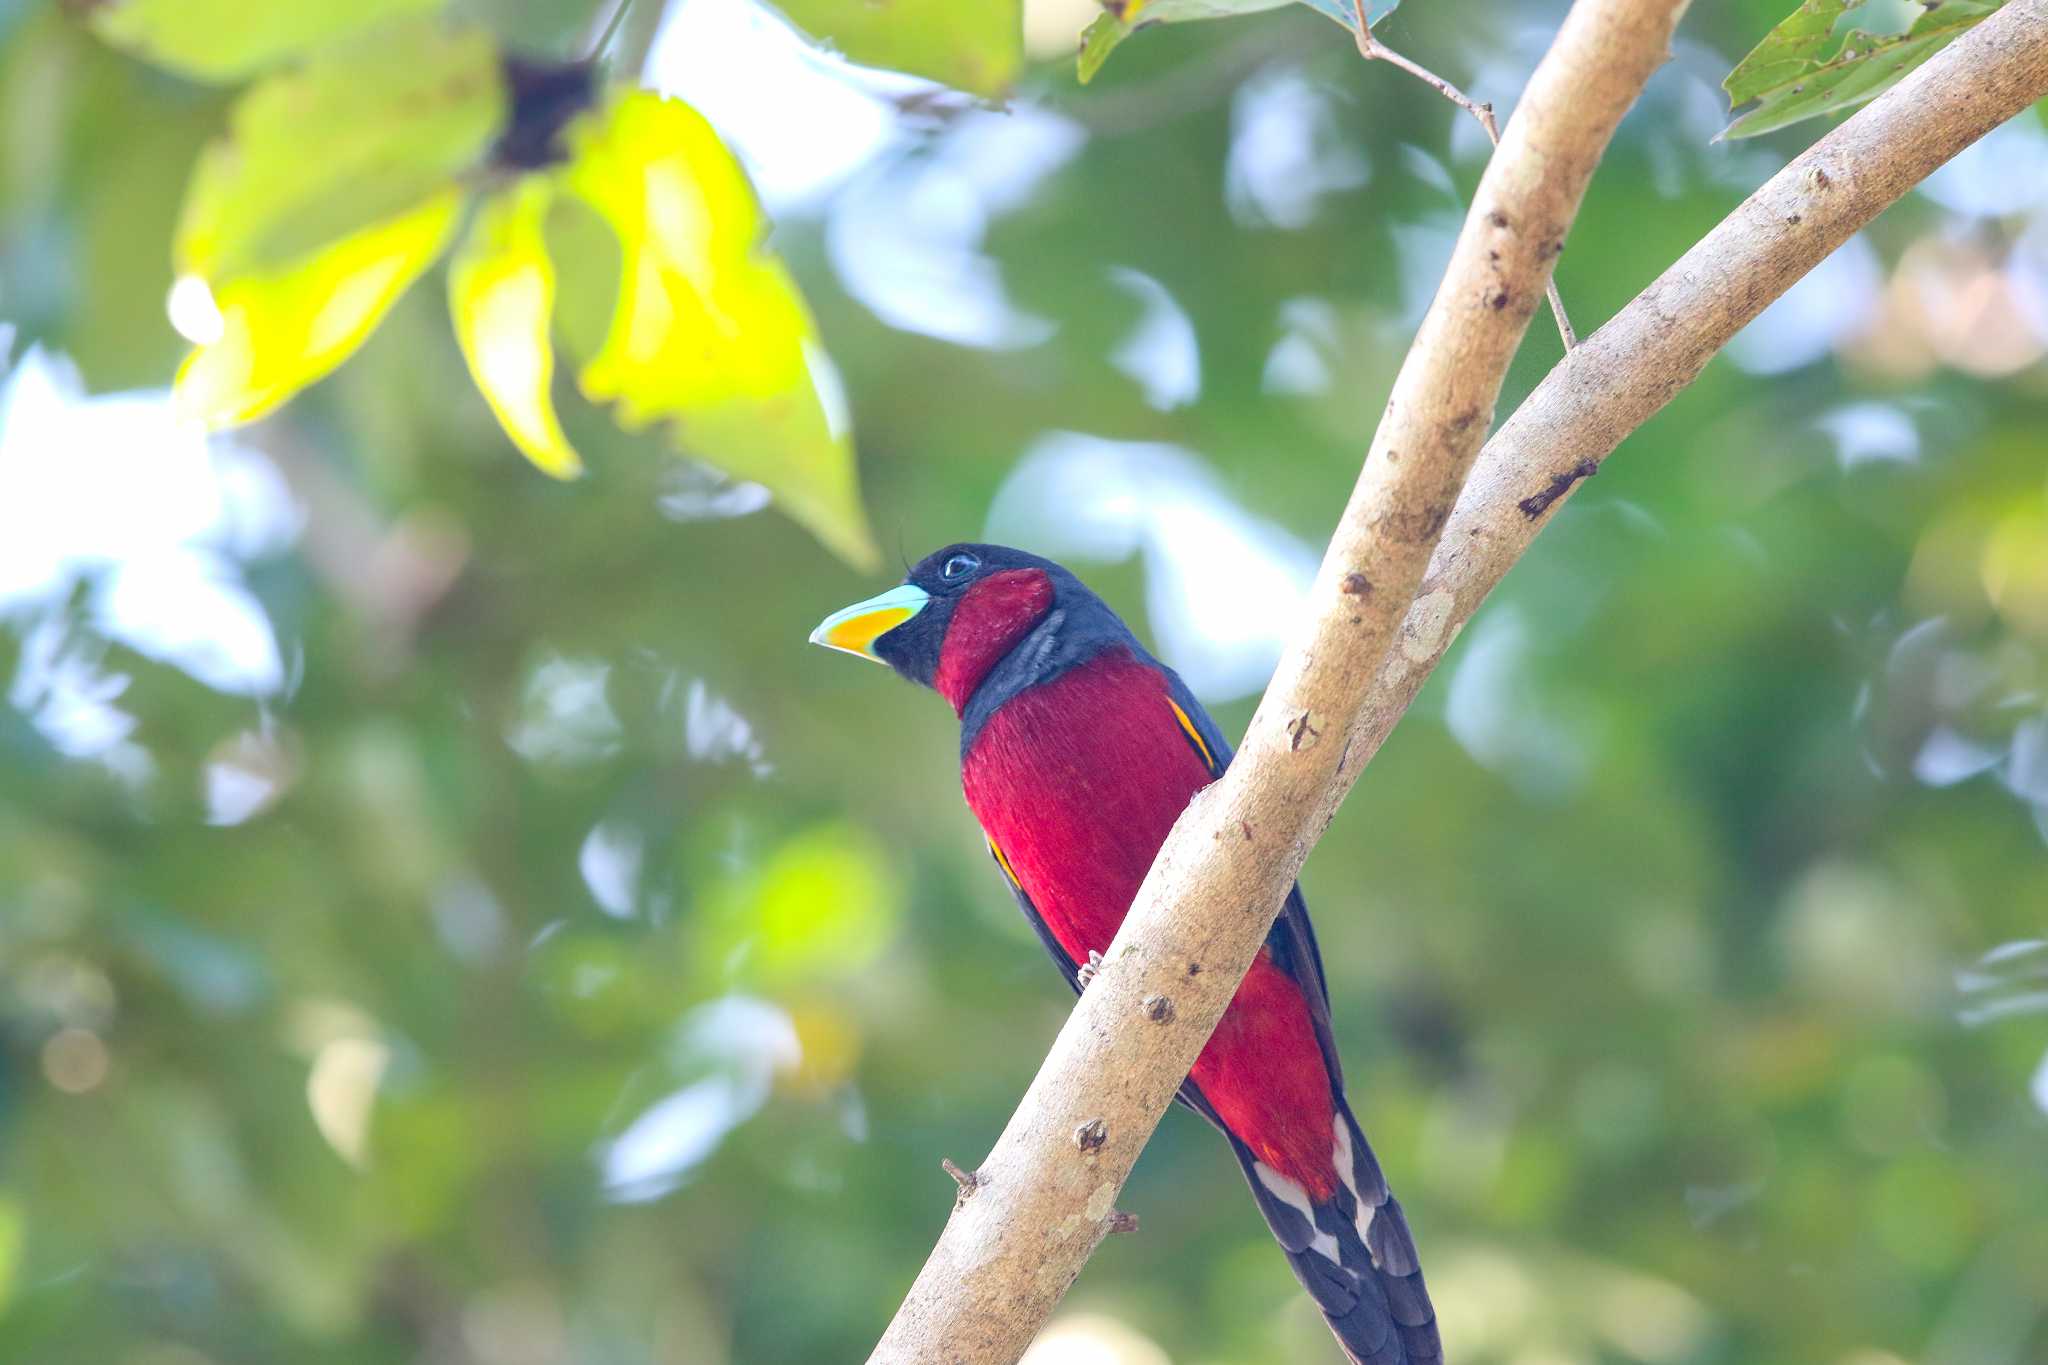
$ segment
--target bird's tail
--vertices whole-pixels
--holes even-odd
[[[1349,1358],[1360,1365],[1438,1365],[1443,1348],[1407,1221],[1355,1119],[1340,1096],[1335,1117],[1335,1160],[1341,1184],[1327,1199],[1317,1200],[1299,1183],[1259,1161],[1243,1144],[1232,1141],[1259,1206],[1304,1287],[1315,1301]]]

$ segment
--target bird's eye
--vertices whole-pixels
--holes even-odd
[[[942,577],[948,580],[957,580],[980,567],[981,562],[977,556],[969,553],[960,553],[949,557],[942,568]]]

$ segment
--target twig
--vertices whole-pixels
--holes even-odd
[[[958,1187],[957,1199],[964,1200],[969,1197],[980,1187],[981,1181],[977,1172],[963,1170],[949,1158],[942,1158],[940,1163],[946,1174],[952,1178]]]
[[[1494,109],[1490,102],[1476,102],[1446,80],[1381,42],[1372,31],[1363,0],[1352,0],[1356,23],[1356,45],[1363,59],[1384,61],[1430,85],[1448,100],[1476,119],[1497,151],[1500,140]],[[1553,273],[1546,285],[1546,295],[1567,353],[1578,344],[1578,338],[1569,320]]]
[[[584,60],[588,62],[594,62],[604,57],[635,0],[615,0],[614,7],[608,19],[591,44]]]

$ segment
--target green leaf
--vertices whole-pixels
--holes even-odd
[[[1336,21],[1348,30],[1356,31],[1356,9],[1350,0],[1301,0],[1309,7]],[[1376,25],[1391,14],[1399,6],[1400,0],[1368,0],[1364,7],[1368,24]]]
[[[530,174],[485,201],[449,268],[450,311],[459,344],[474,380],[511,440],[538,468],[563,479],[580,474],[583,464],[562,431],[550,394],[555,366],[550,330],[557,276],[542,233],[554,193],[550,177]]]
[[[360,345],[406,289],[440,254],[453,232],[461,204],[461,194],[451,189],[408,212],[334,242],[293,264],[240,276],[212,291],[219,318],[219,335],[193,351],[180,367],[173,390],[181,408],[216,429],[255,420],[337,367]]]
[[[600,351],[609,330],[622,264],[620,245],[609,225],[579,196],[558,193],[554,196],[544,230],[548,252],[556,267],[558,282],[554,326],[555,335],[564,352],[580,366]]]
[[[1005,95],[1012,86],[1022,64],[1022,17],[1020,0],[886,0],[777,0],[777,8],[806,33],[833,46],[852,62],[919,75],[990,99]]]
[[[1797,81],[1818,63],[1829,46],[1836,23],[1856,0],[1805,0],[1796,11],[1778,24],[1725,78],[1723,84],[1732,108],[1760,97],[1766,92]]]
[[[580,374],[580,386],[593,401],[616,402],[620,424],[632,428],[669,420],[686,452],[739,477],[764,484],[792,516],[850,562],[868,568],[879,562],[858,497],[850,442],[829,418],[820,385],[826,361],[809,314],[785,267],[762,244],[765,224],[744,173],[704,119],[686,105],[642,90],[617,94],[603,113],[576,126],[564,182],[608,223],[621,245],[621,273],[617,303],[605,341]]]
[[[1834,28],[1859,0],[1805,0],[1798,10],[1777,25],[1730,73],[1723,83],[1732,109],[1755,99],[1757,107],[1730,124],[1722,138],[1754,136],[1811,117],[1860,104],[1880,94],[1959,35],[1999,8],[2004,0],[1933,0],[1914,6],[1917,15],[1904,31],[1880,35],[1854,28],[1837,41]]]
[[[1096,18],[1083,33],[1077,63],[1077,78],[1084,84],[1090,82],[1116,47],[1136,29],[1158,23],[1171,23],[1235,17],[1279,8],[1296,0],[1100,0],[1104,13]],[[1357,15],[1352,0],[1297,0],[1356,33]],[[1396,9],[1401,0],[1369,0],[1365,5],[1367,23],[1377,24]]]
[[[188,186],[174,246],[178,270],[217,284],[251,270],[269,269],[424,201],[481,160],[505,117],[506,99],[495,46],[482,30],[452,31],[425,20],[398,26],[260,82],[236,102],[227,135],[204,149]]]
[[[1113,13],[1106,10],[1092,21],[1082,33],[1077,60],[1077,78],[1081,84],[1089,84],[1106,61],[1109,55],[1130,33],[1130,28]]]
[[[113,0],[90,8],[90,23],[101,38],[143,59],[200,80],[229,84],[397,15],[437,11],[443,0],[288,0],[284,3],[253,3],[249,0]]]

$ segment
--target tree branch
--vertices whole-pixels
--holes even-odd
[[[960,1205],[873,1358],[878,1361],[1015,1361],[1113,1221],[1116,1192],[1265,933],[1286,888],[1341,798],[1463,625],[1586,472],[1694,379],[1728,338],[1857,230],[1957,152],[2048,93],[2048,0],[2014,0],[1796,159],[1554,370],[1487,446],[1438,543],[1468,435],[1475,443],[1561,234],[1613,124],[1662,54],[1682,3],[1598,4],[1580,0],[1526,96],[1477,198],[1443,287],[1414,346],[1316,584],[1317,615],[1284,660],[1229,774],[1195,800],[1162,850],[1106,961],[977,1178],[983,1194]],[[1154,1022],[1147,998],[1172,998],[1177,1027]],[[1418,549],[1433,550],[1419,597],[1410,565]],[[1105,1140],[1082,1151],[1072,1133],[1099,1124]],[[1402,613],[1398,651],[1387,653],[1387,622]]]
[[[1356,774],[1344,764],[1348,733],[1385,658],[1492,418],[1501,380],[1533,314],[1586,186],[1616,126],[1667,52],[1684,0],[1578,0],[1525,92],[1481,181],[1443,281],[1399,375],[1359,480],[1316,579],[1314,614],[1283,659],[1230,770],[1190,804],[1159,854],[1096,979],[1080,999],[1025,1098],[977,1176],[975,1197],[962,1201],[872,1358],[877,1361],[1015,1362],[1106,1232],[1124,1179],[1250,964],[1302,863]]]
[[[1688,387],[1727,341],[1842,243],[1957,153],[2048,94],[2048,0],[2013,0],[1784,167],[1613,318],[1559,363],[1484,447],[1403,625],[1400,649],[1389,655],[1354,733],[1353,760],[1360,766],[1377,750],[1464,625],[1571,492],[1628,436]]]

